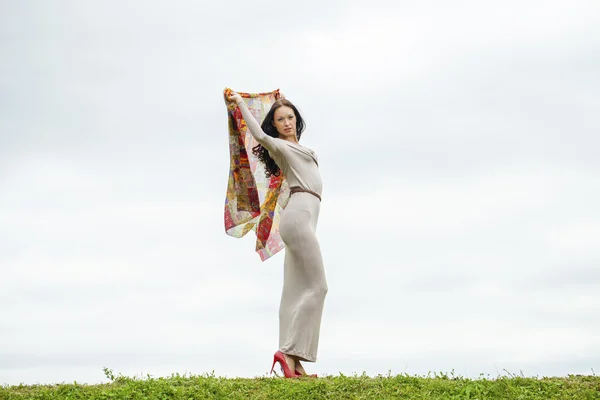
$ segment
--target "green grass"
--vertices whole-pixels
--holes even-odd
[[[104,368],[105,374],[111,383],[94,385],[70,384],[46,385],[25,385],[0,387],[0,400],[25,399],[176,399],[186,400],[197,399],[291,399],[297,400],[312,399],[509,399],[534,399],[538,400],[559,399],[583,399],[600,400],[600,377],[576,375],[566,377],[530,378],[515,375],[472,379],[444,374],[431,374],[427,376],[392,375],[371,377],[365,375],[357,376],[336,375],[317,378],[288,379],[265,377],[251,379],[241,378],[220,378],[210,374],[198,376],[177,374],[164,378],[147,377],[143,378],[131,378],[120,375],[115,376],[111,370]]]

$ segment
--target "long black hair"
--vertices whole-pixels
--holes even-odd
[[[296,136],[299,141],[301,135],[305,128],[305,123],[297,109],[288,99],[282,99],[275,102],[265,117],[261,125],[262,130],[268,135],[274,138],[278,138],[279,134],[273,123],[274,119],[274,114],[277,109],[283,106],[291,108],[294,112],[296,119]],[[252,149],[253,154],[265,165],[265,174],[268,179],[271,176],[279,176],[281,171],[266,149],[261,145],[259,144]]]

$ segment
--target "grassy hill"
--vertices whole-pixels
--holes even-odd
[[[120,375],[115,377],[111,370],[105,368],[105,374],[112,382],[98,385],[67,384],[47,385],[25,385],[0,387],[0,400],[25,399],[142,399],[146,400],[165,399],[189,400],[194,399],[287,399],[301,400],[308,399],[428,399],[509,399],[522,400],[577,399],[600,400],[600,377],[576,375],[565,377],[528,378],[519,376],[483,377],[472,379],[444,374],[431,374],[427,376],[392,375],[371,377],[367,376],[327,376],[316,378],[288,379],[267,377],[247,378],[220,378],[211,373],[199,376],[174,374],[170,377],[156,378],[149,376],[145,378],[131,378]]]

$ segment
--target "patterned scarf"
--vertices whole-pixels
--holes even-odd
[[[264,165],[252,152],[252,148],[258,144],[249,131],[240,111],[236,104],[228,101],[228,96],[233,92],[228,87],[224,91],[224,96],[228,111],[229,129],[230,168],[225,205],[224,221],[226,233],[239,239],[251,230],[255,231],[257,236],[256,251],[263,261],[280,251],[284,246],[279,233],[279,223],[280,213],[287,203],[290,195],[289,186],[283,176],[266,178]],[[279,97],[279,89],[272,92],[264,93],[239,93],[258,122],[261,123],[273,104]]]

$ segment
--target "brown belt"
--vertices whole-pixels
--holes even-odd
[[[302,187],[298,186],[292,186],[294,187],[290,187],[290,195],[299,192],[304,192],[309,193],[315,196],[321,201],[321,196],[315,192],[310,190],[304,189]]]

